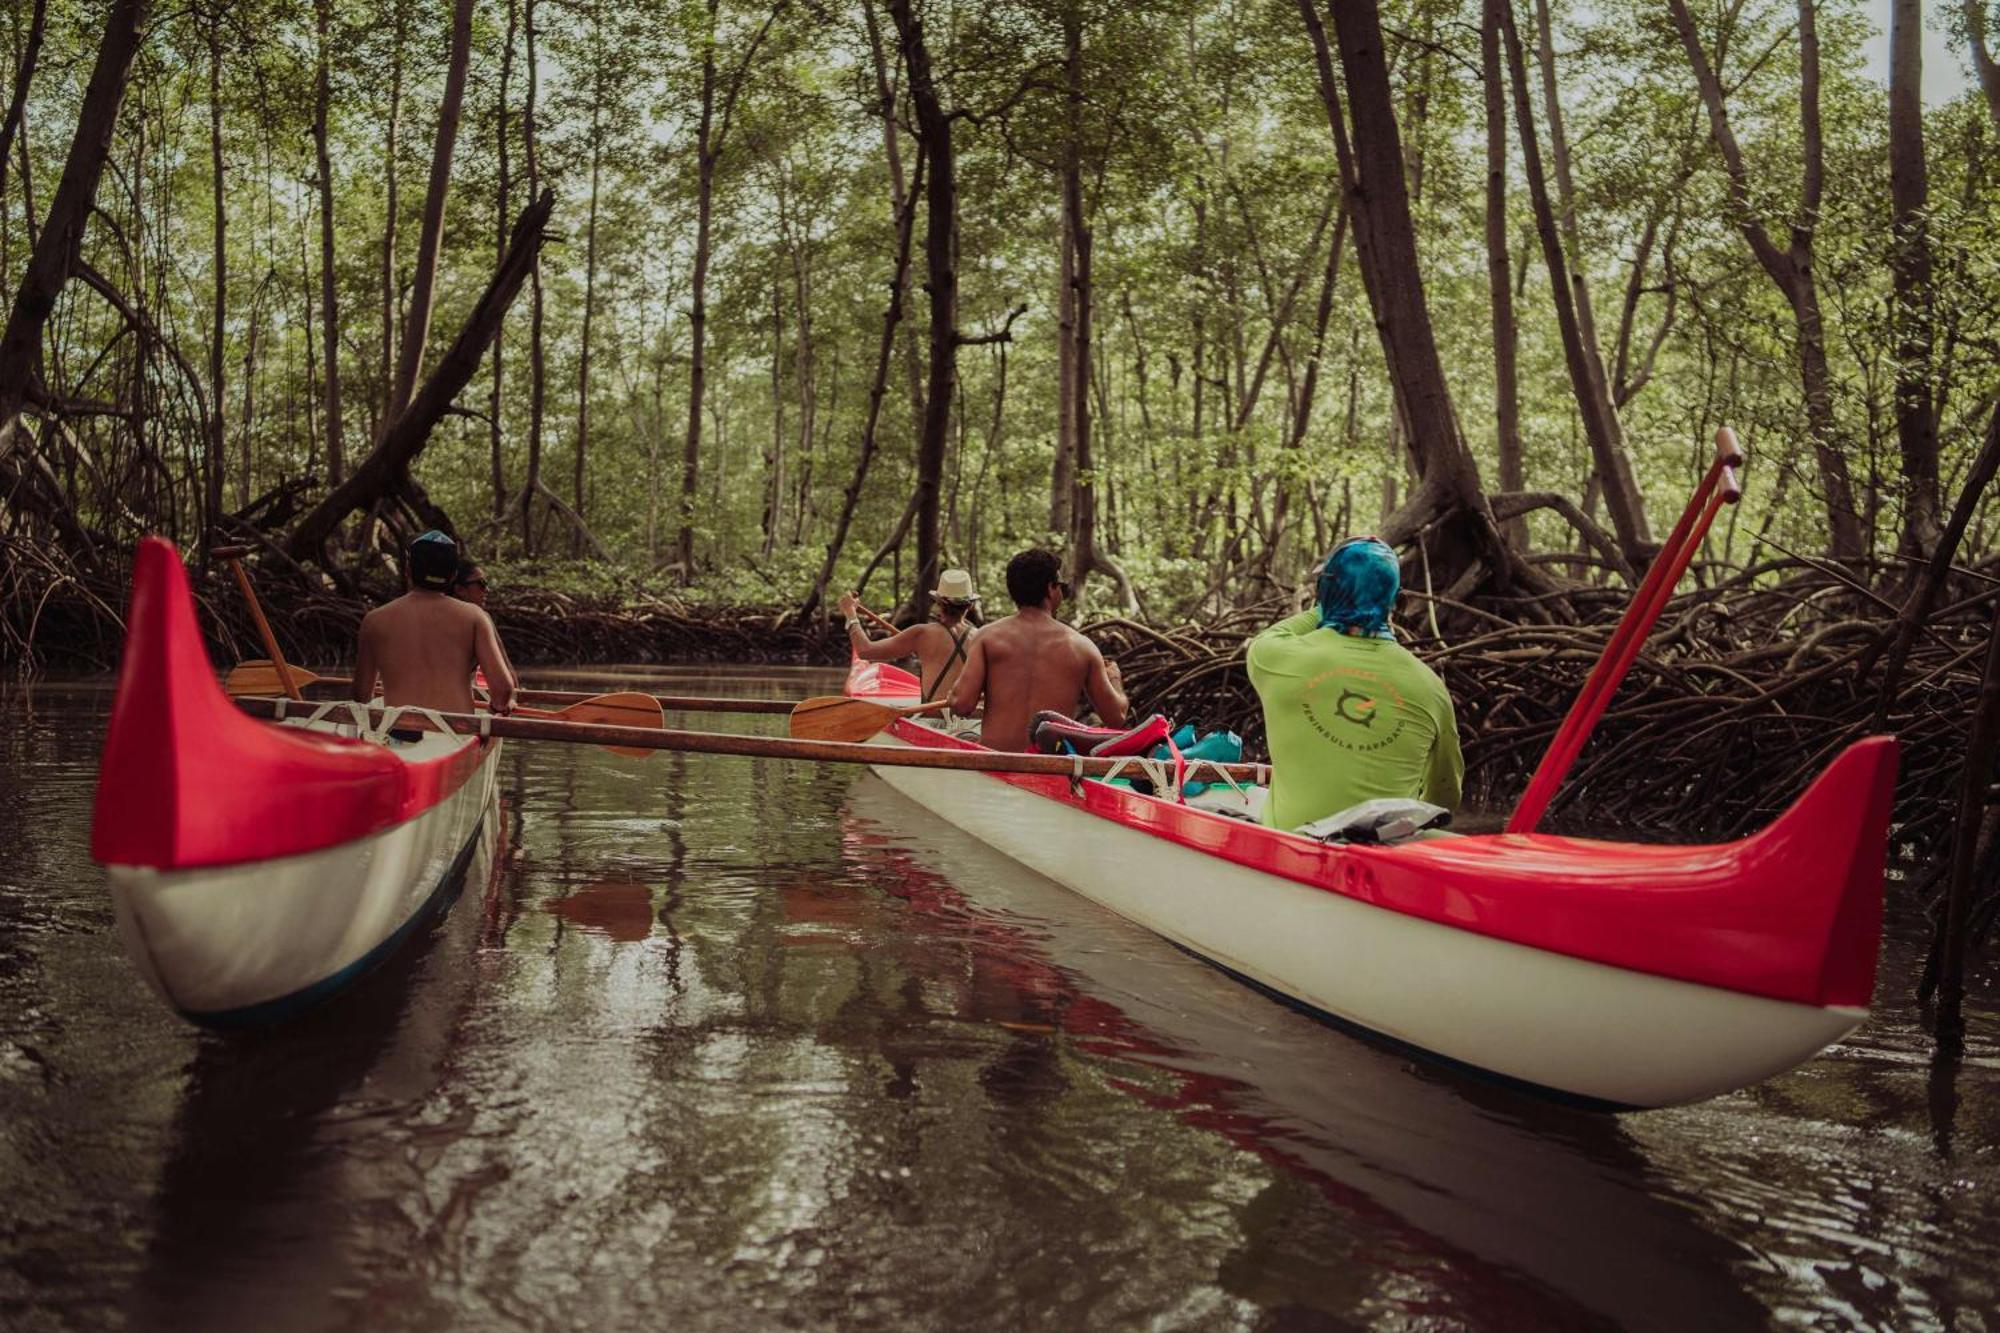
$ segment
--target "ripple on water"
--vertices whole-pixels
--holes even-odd
[[[105,895],[84,851],[103,692],[0,693],[0,1309],[27,1325],[491,1327],[625,1325],[663,1310],[700,1327],[1759,1328],[1773,1324],[1966,1327],[2000,1304],[2000,1018],[1991,963],[1975,982],[1972,1049],[1956,1081],[1935,1077],[1916,1014],[1891,990],[1855,1039],[1793,1074],[1703,1106],[1617,1119],[1579,1114],[1420,1067],[1303,1019],[932,821],[877,781],[835,769],[686,755],[628,761],[583,748],[508,746],[490,856],[441,930],[342,1002],[281,1032],[228,1042],[191,1033],[154,1003],[119,955]],[[674,689],[814,693],[830,680],[787,675],[759,684],[678,676]],[[1884,976],[1906,976],[1921,941],[1901,930],[1889,942]]]

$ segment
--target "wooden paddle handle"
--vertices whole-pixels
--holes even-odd
[[[1715,436],[1716,454],[1715,463],[1719,470],[1718,486],[1724,501],[1732,503],[1739,502],[1743,491],[1736,471],[1745,463],[1745,455],[1733,430],[1726,425],[1718,429]]]
[[[862,604],[857,599],[855,605],[859,612],[882,628],[893,634],[899,632],[899,627],[893,622]]]
[[[247,548],[224,548],[214,553],[227,561],[250,612],[253,622],[279,678],[281,686],[288,698],[301,701],[302,693],[279,649],[273,632],[262,610],[253,588],[238,556],[221,554],[225,550],[243,550]]]

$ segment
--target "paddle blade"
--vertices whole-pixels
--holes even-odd
[[[275,665],[267,659],[250,659],[242,662],[228,674],[224,681],[225,692],[233,697],[250,695],[271,696],[283,694],[284,690]],[[320,678],[298,666],[287,663],[287,667],[295,685],[302,689],[317,682]]]
[[[945,700],[910,706],[895,706],[842,696],[821,696],[807,699],[796,705],[789,716],[789,735],[796,739],[858,742],[870,739],[900,717],[943,709]]]
[[[664,711],[655,696],[636,692],[621,692],[597,696],[555,711],[521,708],[515,710],[517,716],[580,724],[611,725],[659,729],[665,726]],[[623,756],[643,758],[653,754],[653,750],[633,747],[603,746],[611,752]]]

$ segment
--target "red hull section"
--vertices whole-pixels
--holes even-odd
[[[175,869],[234,864],[292,855],[349,842],[419,815],[457,790],[478,768],[485,742],[462,747],[451,756],[424,763],[405,762],[382,746],[262,723],[238,711],[217,683],[196,620],[188,581],[175,548],[159,538],[146,538],[137,549],[125,644],[103,757],[93,819],[92,856],[99,863]]]
[[[1754,836],[1722,845],[1670,846],[1605,842],[1540,834],[1483,835],[1425,841],[1396,847],[1334,846],[1144,796],[1108,784],[1029,775],[993,775],[1003,781],[1196,850],[1316,889],[1487,936],[1624,969],[1812,1006],[1866,1006],[1871,1000],[1879,945],[1884,858],[1897,758],[1894,738],[1870,737],[1848,747],[1778,821]],[[850,695],[891,698],[916,692],[912,676],[893,667],[856,663],[847,680]],[[891,734],[908,744],[934,748],[978,748],[906,720],[895,723]]]

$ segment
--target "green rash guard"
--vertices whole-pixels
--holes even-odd
[[[1263,822],[1290,830],[1375,797],[1414,797],[1455,811],[1461,796],[1463,766],[1451,699],[1439,676],[1394,640],[1343,634],[1320,627],[1318,610],[1308,610],[1274,625],[1256,637],[1248,649],[1248,673],[1261,701],[1274,773]]]

